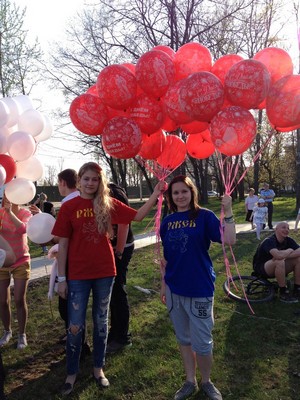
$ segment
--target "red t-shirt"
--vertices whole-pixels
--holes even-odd
[[[84,199],[79,196],[63,204],[60,209],[56,222],[52,231],[53,235],[65,238],[69,238],[68,259],[68,279],[74,280],[89,279],[95,279],[117,275],[112,247],[108,236],[103,234],[99,234],[96,223],[93,210],[93,201],[90,199]],[[135,216],[138,211],[113,198],[114,207],[111,212],[111,220],[112,224],[129,224]]]

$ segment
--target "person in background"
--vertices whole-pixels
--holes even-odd
[[[13,276],[14,282],[14,295],[19,331],[17,349],[24,349],[27,345],[26,330],[26,326],[28,315],[28,310],[26,300],[26,294],[30,273],[30,257],[26,231],[27,223],[32,215],[30,211],[24,208],[10,202],[4,194],[3,202],[3,206],[0,210],[0,232],[3,237],[10,245],[13,250],[17,260],[12,265],[0,268],[0,314],[2,322],[4,326],[4,333],[0,340],[0,346],[6,345],[12,337],[11,320],[11,301],[10,286],[11,276]]]
[[[111,197],[105,174],[99,165],[93,162],[88,162],[81,167],[78,174],[80,196],[68,201],[61,206],[52,234],[59,237],[58,270],[58,294],[64,298],[68,297],[68,324],[67,347],[67,376],[62,391],[63,396],[72,393],[78,372],[83,330],[85,326],[87,306],[91,290],[93,297],[92,309],[93,321],[93,356],[94,362],[93,377],[99,388],[107,388],[110,384],[104,373],[105,356],[108,328],[108,310],[112,288],[116,271],[113,250],[109,239],[113,233],[112,224],[128,224],[133,220],[141,221],[151,210],[160,194],[165,190],[166,182],[159,182],[147,202],[138,210],[133,209]],[[68,282],[66,278],[67,259],[68,261]]]
[[[128,267],[130,261],[134,250],[134,239],[132,230],[130,224],[113,225],[114,233],[111,243],[113,247],[117,273],[114,283],[111,296],[110,305],[110,328],[108,336],[108,343],[106,351],[108,353],[113,353],[123,349],[132,345],[131,336],[129,332],[129,326],[130,312],[127,293],[126,290],[126,283]],[[109,187],[111,192],[111,196],[117,199],[123,203],[129,206],[129,202],[125,191],[119,186],[113,183],[109,183]]]
[[[11,247],[5,239],[0,235],[0,269],[3,267],[8,267],[15,263],[16,259],[16,257]],[[0,400],[5,400],[6,398],[4,392],[4,386],[5,374],[2,357],[0,350]]]
[[[298,210],[297,216],[295,222],[295,224],[294,229],[296,233],[298,229],[298,225],[300,220],[300,207]]]
[[[54,206],[52,202],[47,201],[47,196],[46,194],[42,192],[34,203],[40,210],[42,212],[50,214],[55,217],[56,214]],[[48,250],[47,247],[48,246],[42,245],[43,256],[44,255],[46,255]]]
[[[251,228],[254,229],[253,223],[253,219],[251,219],[252,214],[254,206],[255,206],[259,199],[257,195],[255,195],[255,190],[252,188],[249,189],[249,194],[246,198],[245,201],[245,205],[246,217],[245,219],[246,221],[251,223]]]
[[[78,176],[76,171],[73,169],[65,169],[58,174],[58,189],[60,194],[63,198],[60,204],[63,204],[68,201],[80,195],[80,193],[77,187]],[[66,340],[68,325],[68,308],[67,299],[63,298],[60,295],[58,298],[58,308],[61,319],[65,322],[65,332],[60,339],[61,343],[65,344]],[[89,345],[86,340],[86,330],[84,330],[83,336],[82,351],[81,356],[83,356],[90,353]],[[35,214],[42,211],[36,206],[30,206],[30,209],[33,214]],[[57,244],[59,239],[55,237],[52,240],[53,243]],[[58,245],[56,245],[55,251],[58,253]],[[51,253],[53,253],[53,247]]]
[[[230,196],[226,195],[222,197],[222,204],[224,211],[224,227],[220,226],[220,221],[212,211],[202,208],[198,204],[198,192],[191,179],[182,175],[178,175],[170,182],[166,195],[171,214],[164,218],[161,224],[160,232],[163,248],[164,259],[161,264],[162,279],[161,292],[161,301],[166,304],[174,328],[186,375],[186,380],[182,387],[175,393],[174,400],[184,400],[198,390],[198,385],[196,375],[196,365],[198,365],[202,380],[202,389],[211,400],[222,400],[222,395],[210,379],[213,360],[212,352],[213,348],[213,342],[212,331],[214,323],[213,309],[214,295],[214,284],[216,276],[209,254],[209,249],[211,242],[222,242],[221,230],[223,230],[223,237],[226,244],[233,245],[236,240],[235,226],[232,211],[232,201]]]
[[[62,204],[80,195],[80,193],[77,187],[78,176],[76,171],[73,169],[65,169],[58,174],[58,189],[61,196],[63,196],[61,203]],[[58,306],[59,312],[61,317],[65,324],[66,332],[68,327],[68,316],[67,309],[68,311],[67,299],[63,298],[59,295]],[[58,238],[54,238],[54,242],[58,244]],[[65,334],[63,340],[63,341],[67,340]],[[67,276],[67,271],[66,274]]]
[[[268,225],[269,229],[273,229],[272,219],[273,213],[273,201],[275,196],[275,192],[271,189],[270,188],[268,183],[264,183],[263,186],[263,187],[260,191],[260,197],[265,200],[266,205],[268,208]]]
[[[276,278],[279,286],[279,298],[281,302],[288,303],[297,303],[300,296],[300,247],[293,239],[289,237],[289,226],[287,222],[281,222],[276,225],[274,234],[264,239],[260,245],[257,248],[253,258],[253,268],[256,275],[260,277],[269,278]],[[293,271],[294,274],[294,287],[293,294],[292,296],[286,285],[286,276]]]
[[[263,229],[264,225],[265,225],[268,214],[268,209],[265,203],[265,200],[261,198],[261,199],[258,200],[257,205],[254,206],[252,214],[250,218],[256,228],[256,236],[259,241],[260,239],[260,234]]]

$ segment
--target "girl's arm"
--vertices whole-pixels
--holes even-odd
[[[222,199],[222,204],[224,212],[224,240],[225,244],[230,245],[232,245],[236,243],[236,234],[235,223],[233,218],[232,203],[232,198],[228,195],[224,195]]]
[[[167,187],[167,183],[163,181],[160,181],[155,187],[153,192],[149,199],[145,202],[143,206],[139,208],[136,215],[134,219],[136,221],[142,221],[145,216],[149,213],[156,202],[158,197],[165,191]]]
[[[59,240],[59,248],[58,255],[57,259],[58,259],[58,295],[65,299],[67,298],[67,290],[68,290],[66,278],[66,266],[67,258],[69,243],[69,239],[60,237]]]

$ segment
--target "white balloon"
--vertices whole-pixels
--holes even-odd
[[[4,127],[0,128],[0,154],[8,153],[6,152],[8,151],[7,144],[7,139],[9,135],[9,131],[8,128]]]
[[[43,165],[40,160],[39,160],[34,156],[31,157],[24,161],[18,162],[16,164],[16,177],[22,177],[32,181],[37,181],[42,178],[44,174],[44,170]]]
[[[45,213],[39,213],[31,217],[27,225],[27,234],[29,239],[34,243],[41,244],[49,242],[53,237],[51,233],[54,226],[56,220],[51,214]]]
[[[35,136],[35,141],[38,143],[42,141],[44,141],[50,138],[53,132],[53,126],[48,116],[44,115],[43,114],[44,120],[44,127],[42,131],[39,135]]]
[[[7,124],[8,127],[11,127],[17,124],[20,114],[20,110],[16,101],[9,97],[6,97],[0,100],[4,103],[5,103],[9,110],[9,118]]]
[[[3,186],[6,180],[6,172],[5,168],[1,165],[0,166],[0,187]]]
[[[23,161],[27,159],[33,155],[36,149],[36,145],[34,140],[32,136],[28,133],[24,131],[18,131],[13,133],[9,136],[7,140],[7,144],[8,152],[12,158],[16,161]]]
[[[43,116],[39,111],[32,109],[28,109],[21,114],[19,118],[18,123],[19,130],[24,131],[30,134],[34,137],[40,134],[42,131],[44,127],[44,120]]]
[[[9,118],[9,110],[7,106],[4,102],[0,100],[0,127],[1,127],[5,126],[8,122]]]
[[[33,105],[31,100],[29,96],[25,95],[20,95],[13,98],[13,99],[18,105],[19,111],[20,109],[20,114],[27,110],[32,109],[33,109]]]
[[[24,178],[16,178],[6,184],[5,193],[5,194],[7,198],[11,203],[21,205],[21,204],[25,204],[31,201],[35,196],[36,192],[36,188],[34,184],[30,181]]]

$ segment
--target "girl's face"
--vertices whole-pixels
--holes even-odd
[[[87,170],[81,177],[79,181],[80,187],[81,197],[88,199],[93,199],[98,189],[100,179],[97,173],[91,170]]]
[[[176,206],[178,211],[181,212],[186,211],[190,209],[191,197],[192,199],[191,191],[188,186],[184,183],[182,182],[177,182],[172,185],[172,198]]]

